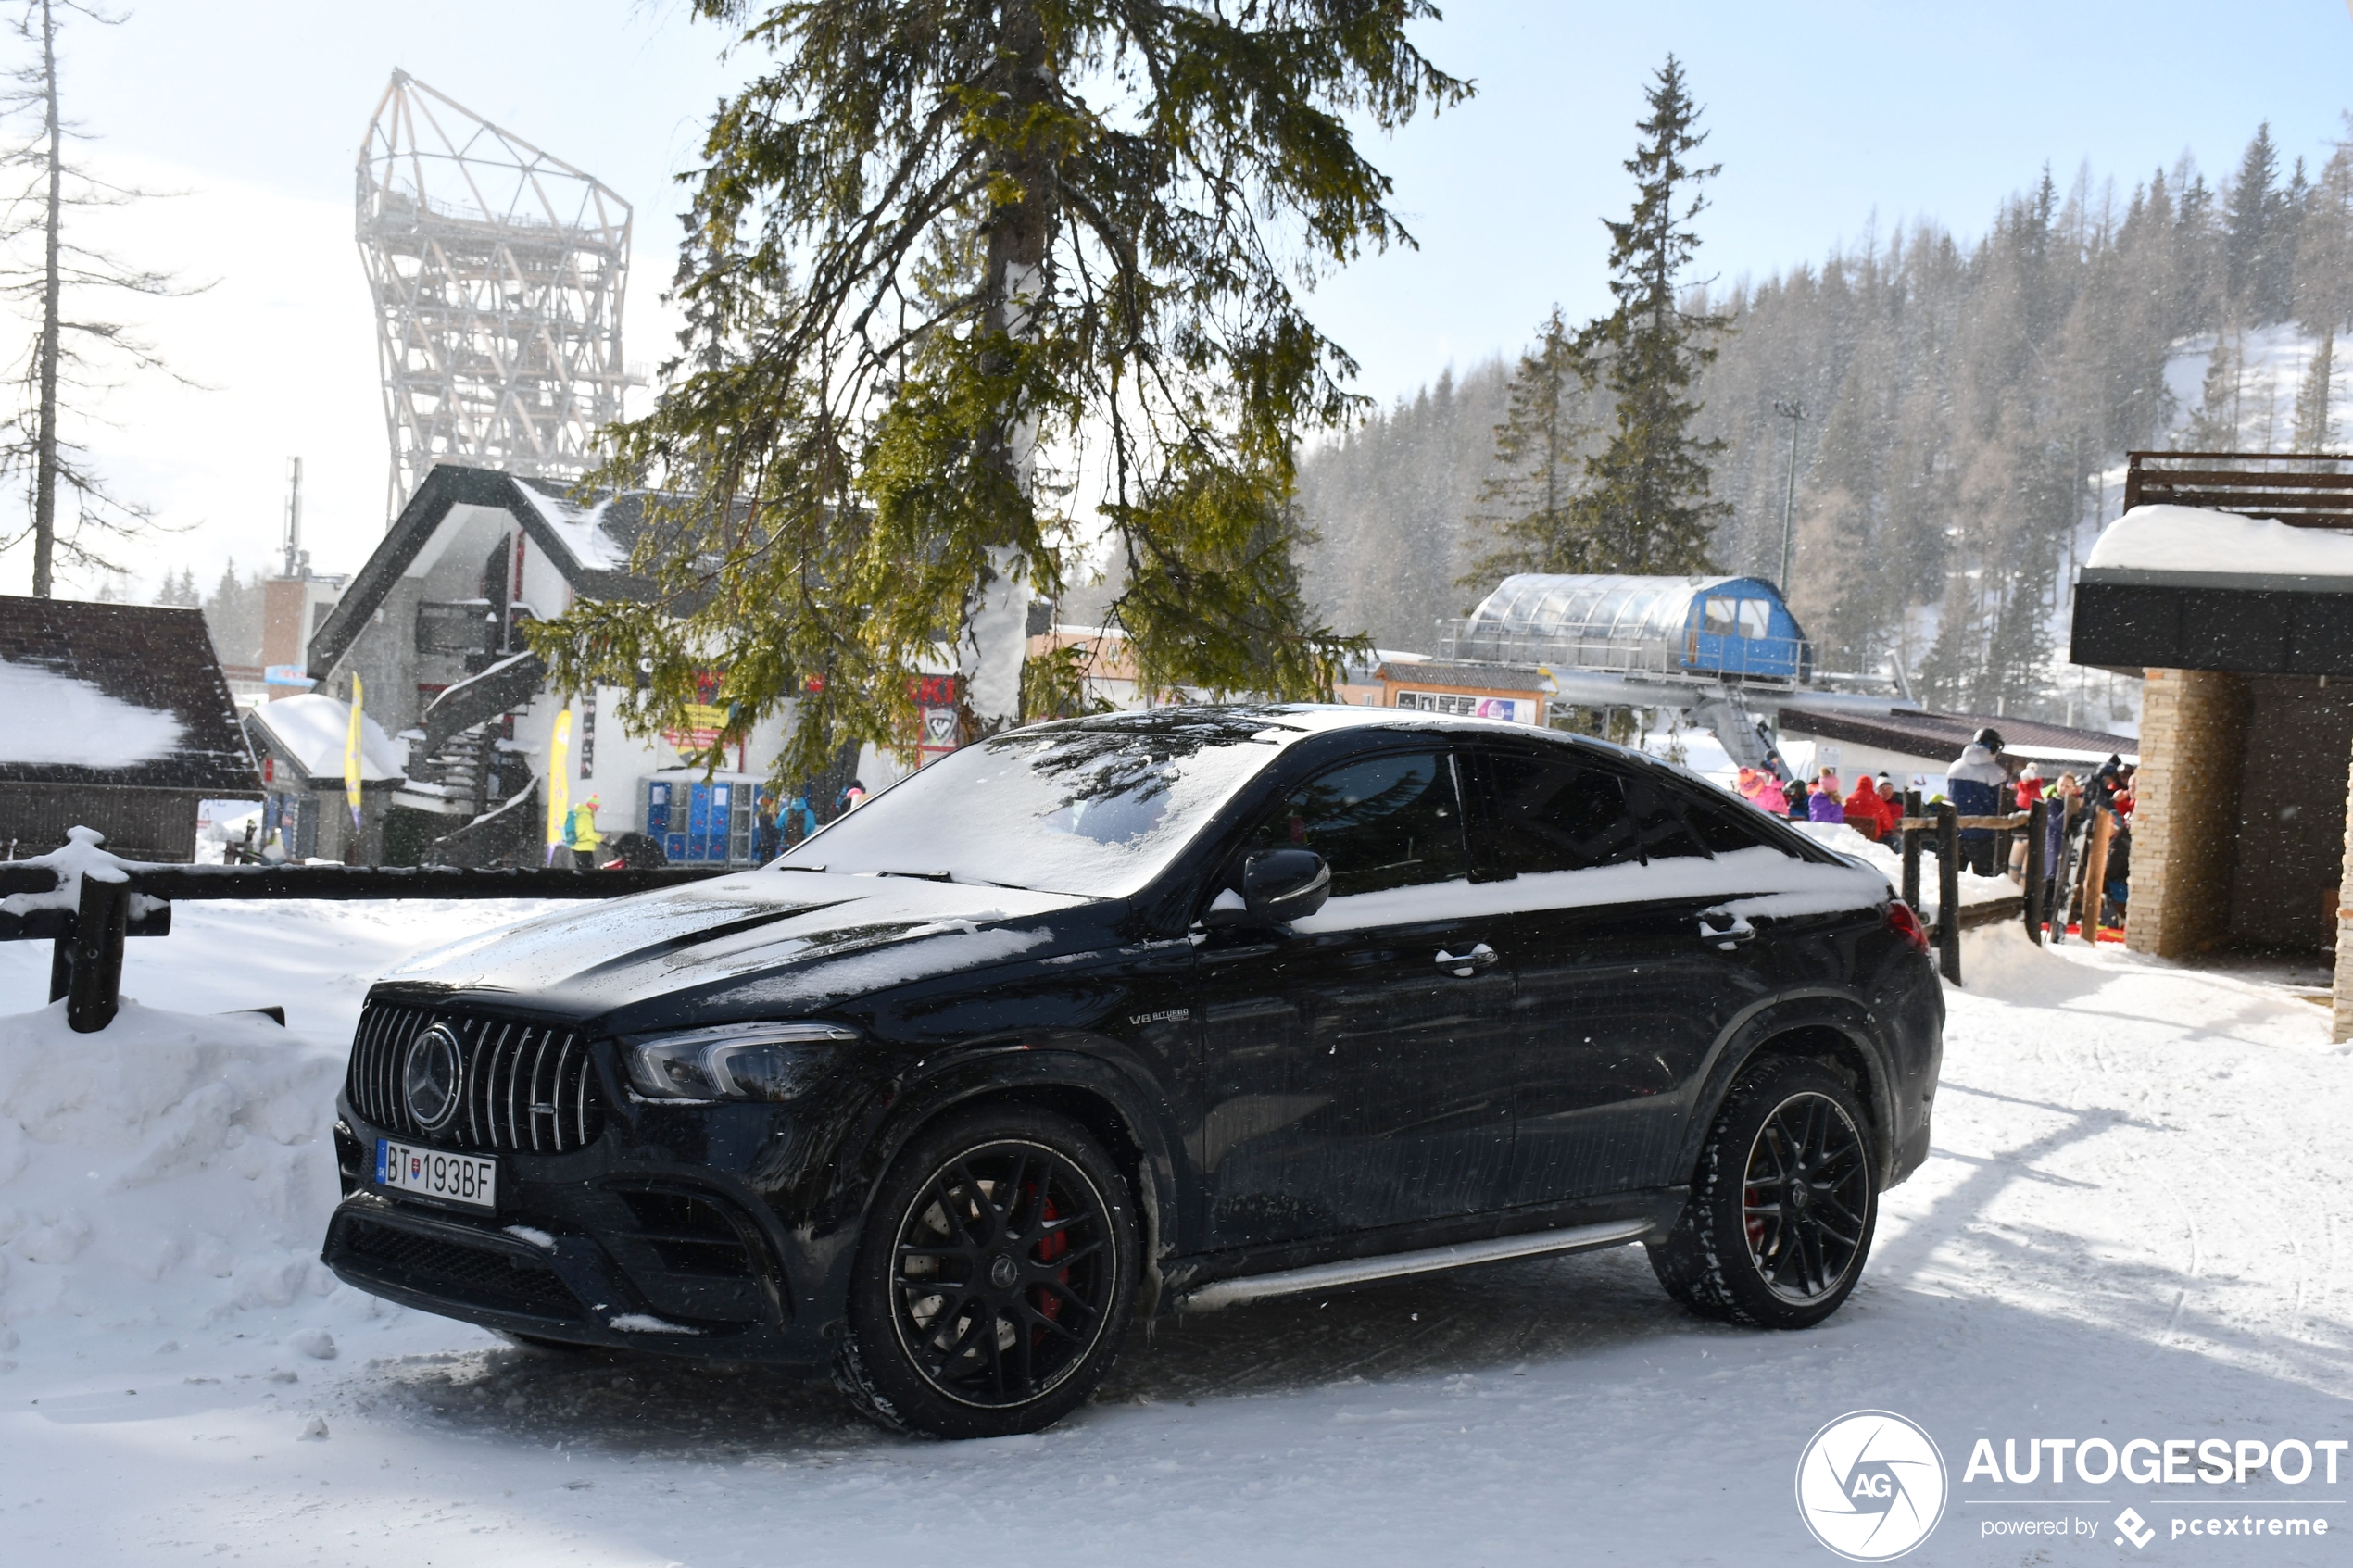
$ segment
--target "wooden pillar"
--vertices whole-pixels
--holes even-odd
[[[2024,865],[2024,916],[2029,937],[2039,945],[2042,941],[2045,914],[2046,871],[2046,834],[2050,802],[2038,797],[2030,807]]]
[[[1940,868],[1937,925],[1941,972],[1946,979],[1957,985],[1961,983],[1961,948],[1959,882],[1958,811],[1951,801],[1940,803],[1936,809]]]
[[[125,878],[107,882],[86,870],[81,878],[67,1001],[67,1022],[75,1033],[103,1031],[117,1014],[132,888]]]
[[[1916,828],[1902,829],[1903,899],[1917,913],[1920,908],[1920,858],[1921,832]],[[1906,820],[1918,821],[1921,813],[1920,793],[1917,790],[1906,791],[1903,798],[1903,812]]]
[[[2104,903],[2108,847],[2115,821],[2114,812],[2104,807],[2096,809],[2088,834],[2083,875],[2082,883],[2080,918],[2085,941],[2096,941]]]

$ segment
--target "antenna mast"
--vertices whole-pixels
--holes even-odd
[[[283,536],[283,577],[308,577],[308,555],[301,547],[301,489],[303,460],[298,455],[289,458],[289,491],[285,510]]]

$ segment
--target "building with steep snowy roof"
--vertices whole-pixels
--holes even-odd
[[[0,852],[23,857],[62,845],[68,827],[83,824],[107,834],[108,848],[130,859],[186,862],[193,859],[200,802],[208,799],[259,799],[260,781],[202,615],[195,609],[0,596]]]
[[[626,689],[558,694],[522,633],[528,622],[560,616],[580,600],[644,599],[652,588],[629,567],[651,498],[642,492],[608,495],[582,506],[557,482],[442,461],[432,468],[308,645],[308,672],[318,693],[346,702],[358,675],[363,708],[401,753],[402,783],[384,793],[382,854],[388,863],[538,863],[558,715],[573,711],[573,739],[561,763],[570,802],[598,797],[600,832],[643,831],[662,844],[673,861],[748,863],[758,778],[778,746],[781,726],[773,720],[711,780],[686,759],[711,741],[711,730],[635,738],[616,721]]]
[[[257,705],[245,718],[245,729],[261,766],[269,802],[264,820],[290,858],[375,863],[382,859],[381,825],[389,794],[406,783],[404,752],[363,709],[361,720],[360,776],[364,833],[355,847],[346,798],[346,759],[351,714],[350,704],[320,693],[304,693]]]

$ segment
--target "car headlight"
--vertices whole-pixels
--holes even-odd
[[[842,1046],[857,1037],[856,1031],[835,1023],[732,1024],[624,1040],[621,1052],[633,1086],[647,1098],[679,1100],[744,1099],[780,1102],[794,1100],[814,1088],[837,1061]]]

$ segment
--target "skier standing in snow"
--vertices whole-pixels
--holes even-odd
[[[1962,818],[2000,814],[2010,775],[1999,757],[2005,744],[1997,730],[1988,727],[1981,729],[1947,771],[1949,797]],[[1994,834],[1991,829],[1965,829],[1959,834],[1960,868],[1982,876],[1994,876]]]

